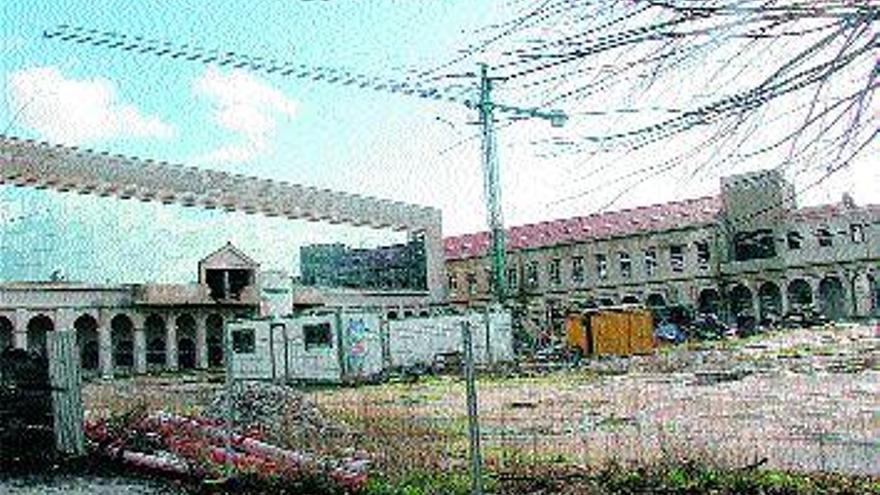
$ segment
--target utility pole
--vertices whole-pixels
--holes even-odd
[[[492,102],[491,94],[493,80],[498,79],[489,77],[489,68],[487,64],[480,64],[480,97],[476,106],[479,112],[482,135],[484,189],[487,211],[490,238],[491,294],[495,302],[503,304],[505,300],[506,286],[506,233],[503,222],[501,203],[500,175],[494,128],[493,111],[497,110],[523,117],[538,117],[549,121],[553,127],[562,127],[568,117],[561,111],[545,111],[535,108],[521,108]]]
[[[487,208],[487,216],[490,239],[491,274],[490,293],[499,304],[503,304],[506,290],[505,275],[506,262],[505,233],[501,207],[501,199],[500,176],[494,129],[493,104],[491,99],[492,81],[488,75],[488,66],[480,63],[480,97],[478,105],[482,130],[483,173],[484,177],[484,192]]]

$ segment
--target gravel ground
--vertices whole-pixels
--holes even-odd
[[[880,475],[880,342],[871,326],[849,326],[780,332],[749,340],[717,343],[701,349],[676,348],[659,350],[653,357],[590,360],[578,369],[514,379],[486,379],[478,384],[482,440],[485,450],[499,452],[496,462],[503,464],[525,454],[547,459],[559,455],[578,464],[691,457],[739,467],[759,462],[769,466],[806,471],[826,471]],[[434,379],[411,385],[389,385],[322,392],[314,397],[322,406],[368,422],[395,416],[412,422],[449,428],[456,439],[464,438],[464,386],[456,379]]]
[[[482,440],[488,461],[502,465],[527,455],[544,459],[559,455],[568,461],[584,465],[612,461],[697,458],[734,466],[757,464],[807,471],[827,471],[880,475],[880,340],[873,325],[840,325],[779,332],[754,338],[659,349],[654,355],[622,359],[591,359],[572,370],[507,378],[482,377],[478,383]],[[413,384],[394,383],[354,388],[307,390],[304,397],[327,415],[362,432],[382,432],[372,445],[381,457],[443,458],[451,468],[461,467],[466,437],[464,385],[457,377],[428,378]],[[121,410],[140,400],[152,407],[183,413],[203,411],[220,386],[197,375],[188,377],[139,378],[87,385],[84,396],[92,415]],[[423,440],[426,429],[443,434]]]

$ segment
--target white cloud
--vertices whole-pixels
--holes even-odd
[[[226,73],[221,72],[218,68],[212,66],[207,68],[204,74],[195,81],[193,87],[196,94],[209,98],[214,108],[213,119],[219,126],[241,136],[238,141],[221,146],[205,155],[199,161],[209,162],[228,161],[243,162],[266,150],[278,124],[278,117],[292,118],[297,112],[297,102],[263,81],[244,71],[236,70]]]
[[[124,137],[170,137],[173,133],[172,127],[156,116],[144,115],[136,106],[119,101],[114,84],[106,79],[98,78],[81,80],[66,78],[56,66],[26,68],[9,75],[9,88],[13,113],[17,112],[20,123],[36,131],[48,140],[69,144],[77,144],[95,139]]]

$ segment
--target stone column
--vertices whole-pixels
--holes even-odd
[[[73,310],[66,308],[57,308],[55,312],[53,320],[54,331],[69,330],[74,330],[74,323],[76,316]]]
[[[804,278],[808,283],[810,287],[812,299],[812,304],[814,309],[821,312],[823,303],[820,299],[820,294],[819,290],[820,278],[817,276],[812,274]]]
[[[853,307],[855,311],[853,317],[863,318],[871,315],[873,294],[872,293],[871,280],[867,273],[861,273],[855,272],[854,275]]]
[[[132,314],[131,318],[134,325],[134,340],[133,344],[134,362],[134,370],[136,374],[145,374],[147,369],[146,362],[146,337],[144,327],[144,322],[145,318],[139,314]]]
[[[432,217],[427,223],[425,230],[423,231],[425,247],[426,277],[427,287],[429,293],[429,297],[432,302],[443,302],[446,298],[446,276],[441,225],[441,215],[438,210],[434,210],[429,213]]]
[[[109,379],[113,377],[113,363],[111,333],[111,315],[106,309],[99,312],[98,324],[99,364],[99,368],[102,378]]]
[[[759,293],[760,283],[755,283],[749,282],[744,285],[750,290],[751,294],[752,312],[752,316],[758,321],[760,321],[762,317],[760,300]]]
[[[13,331],[13,344],[15,348],[22,349],[27,349],[27,326],[30,315],[25,309],[16,309],[14,314],[12,315]]]
[[[854,302],[856,297],[853,291],[853,278],[854,274],[852,272],[842,270],[837,274],[842,286],[843,298],[843,312],[842,316],[845,318],[852,318],[855,314]]]
[[[208,369],[207,331],[206,326],[206,315],[200,315],[195,318],[196,322],[195,338],[196,352],[196,367],[199,369]]]
[[[177,337],[176,321],[177,314],[169,314],[166,323],[166,369],[173,371],[178,370]]]
[[[779,280],[778,284],[780,292],[780,299],[782,315],[783,317],[790,312],[790,305],[788,297],[788,281],[784,278]]]

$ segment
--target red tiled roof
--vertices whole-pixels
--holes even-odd
[[[527,249],[598,238],[627,235],[639,232],[660,231],[708,223],[715,218],[721,207],[720,199],[716,196],[700,198],[616,211],[599,213],[588,216],[554,220],[508,228],[506,243],[508,249]],[[444,248],[446,259],[460,259],[481,256],[487,252],[489,244],[489,236],[486,232],[444,238]]]
[[[699,198],[616,211],[599,213],[587,216],[555,220],[513,227],[507,230],[506,247],[510,250],[544,247],[569,242],[578,242],[594,239],[633,234],[640,232],[654,232],[710,223],[721,210],[721,199],[715,195]],[[447,260],[463,259],[485,255],[488,251],[489,237],[487,231],[444,238],[444,249]],[[835,203],[800,208],[791,213],[794,221],[828,219],[841,214],[848,208],[841,203]],[[870,204],[855,208],[867,212],[872,216],[880,216],[880,205]]]

